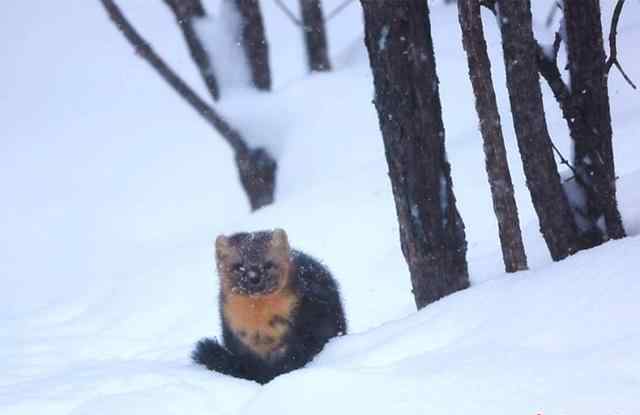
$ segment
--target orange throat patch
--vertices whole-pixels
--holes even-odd
[[[250,349],[264,359],[276,358],[287,350],[284,339],[289,330],[294,311],[298,303],[298,298],[290,289],[285,287],[277,292],[265,295],[251,296],[237,294],[227,291],[224,299],[223,312],[225,320],[235,335]]]

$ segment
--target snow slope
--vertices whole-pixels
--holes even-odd
[[[335,72],[319,75],[306,75],[300,34],[271,1],[262,1],[271,48],[276,89],[273,94],[257,94],[234,87],[218,106],[254,143],[268,145],[280,160],[277,203],[252,215],[237,183],[228,148],[132,52],[96,2],[68,0],[65,10],[54,2],[11,2],[2,16],[0,53],[4,58],[0,73],[6,84],[0,102],[0,186],[2,190],[0,256],[0,414],[170,414],[330,412],[469,414],[634,414],[640,412],[640,350],[638,259],[640,240],[640,166],[636,136],[640,96],[612,73],[611,91],[620,204],[630,237],[552,264],[545,249],[526,190],[509,116],[497,28],[491,15],[485,18],[499,102],[531,270],[511,277],[503,273],[477,125],[454,9],[434,2],[432,14],[449,155],[459,207],[467,227],[472,287],[415,313],[407,270],[399,248],[397,225],[372,98],[371,78],[362,41],[359,5],[352,5],[328,24]],[[287,228],[293,245],[325,260],[341,284],[352,335],[334,340],[308,368],[283,376],[265,386],[213,374],[191,364],[187,355],[199,337],[219,334],[212,242],[218,233],[277,227]],[[168,10],[141,0],[129,0],[123,8],[159,52],[200,92],[205,93]],[[640,34],[640,4],[628,1],[619,29],[620,59],[633,79],[640,79],[640,60],[633,52]],[[548,89],[544,91],[551,133],[562,151],[569,154],[566,128]],[[542,25],[551,1],[535,2],[537,36],[544,41],[552,36]],[[605,0],[604,22],[608,22],[614,1]],[[325,11],[339,4],[338,0],[325,0]],[[204,2],[215,12],[219,1]]]

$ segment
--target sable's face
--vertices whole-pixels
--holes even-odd
[[[289,246],[286,234],[283,230],[277,229],[272,232],[268,231],[235,234],[229,237],[219,236],[216,241],[216,257],[218,270],[225,291],[229,291],[234,294],[255,296],[269,294],[277,291],[286,285],[289,268]]]

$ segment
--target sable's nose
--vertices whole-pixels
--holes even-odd
[[[255,285],[259,284],[261,280],[260,276],[256,271],[252,270],[251,269],[248,273],[248,280],[250,284]]]

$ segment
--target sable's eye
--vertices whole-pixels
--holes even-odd
[[[264,264],[264,270],[267,271],[271,271],[276,270],[277,267],[273,262],[269,261]]]

